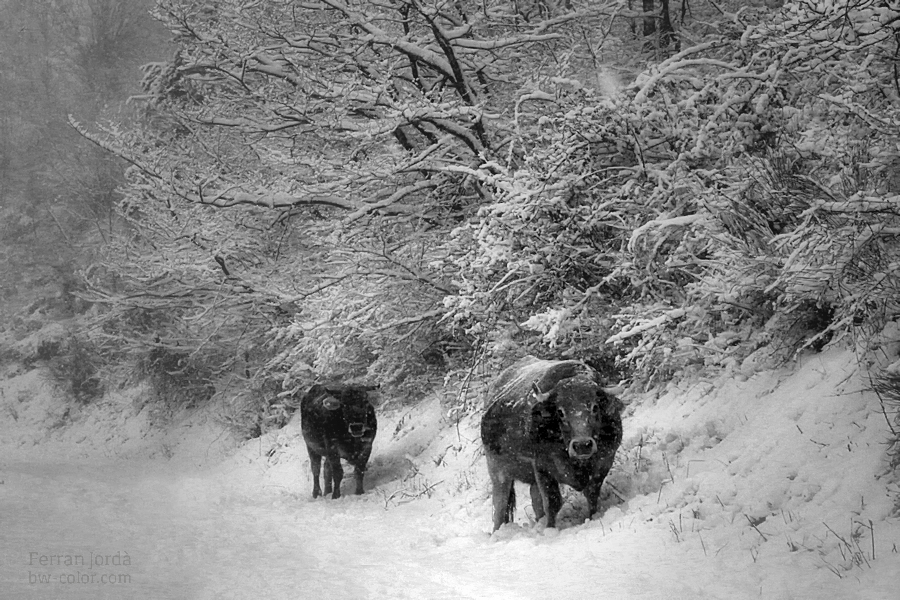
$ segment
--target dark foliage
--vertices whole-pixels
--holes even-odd
[[[37,352],[38,358],[45,360],[51,380],[65,394],[80,403],[85,404],[102,395],[104,387],[99,371],[106,363],[94,345],[79,335],[71,334],[61,341],[48,341],[40,344]]]

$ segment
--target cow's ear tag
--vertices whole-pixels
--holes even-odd
[[[326,395],[323,400],[323,405],[326,409],[331,410],[335,410],[339,409],[341,405],[339,400],[331,395]]]

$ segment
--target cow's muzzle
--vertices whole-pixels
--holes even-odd
[[[570,457],[580,459],[584,459],[589,458],[595,454],[597,450],[597,443],[593,438],[587,437],[580,437],[572,440],[569,445],[568,450]]]
[[[358,438],[363,436],[366,428],[365,423],[348,423],[348,430],[351,436]]]

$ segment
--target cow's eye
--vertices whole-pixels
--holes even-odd
[[[599,415],[600,411],[600,407],[599,403],[593,403],[591,407],[591,414],[595,416]]]
[[[558,406],[557,410],[557,414],[559,417],[564,419],[566,416],[566,412],[564,408]]]

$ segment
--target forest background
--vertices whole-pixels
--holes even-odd
[[[332,0],[286,1],[7,0],[0,5],[0,44],[7,59],[0,75],[0,276],[5,335],[20,340],[39,331],[37,344],[5,347],[27,364],[45,362],[59,386],[82,404],[132,380],[148,380],[167,410],[220,401],[222,418],[246,438],[284,424],[296,407],[296,392],[314,381],[360,381],[381,386],[383,397],[411,403],[441,385],[458,391],[449,410],[468,411],[481,401],[467,390],[521,354],[585,359],[613,382],[644,389],[705,370],[732,368],[754,354],[766,368],[841,339],[864,349],[898,313],[900,194],[900,1],[758,2],[583,0]],[[885,370],[876,379],[889,417],[899,377]]]

